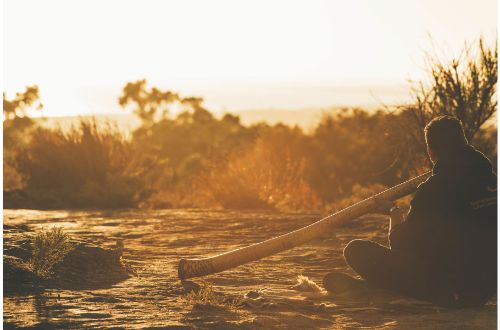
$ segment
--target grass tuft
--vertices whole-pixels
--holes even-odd
[[[310,292],[318,294],[324,294],[325,292],[326,291],[313,281],[307,277],[302,275],[298,275],[296,281],[297,281],[295,285],[291,287],[293,289],[297,291],[308,292]]]
[[[232,311],[237,310],[240,303],[240,299],[236,298],[229,298],[217,293],[213,287],[211,283],[203,282],[203,284],[198,291],[191,291],[185,298],[187,302],[195,306],[215,307],[227,309],[232,310]]]
[[[52,274],[53,267],[65,257],[74,247],[70,241],[68,235],[62,231],[62,228],[58,227],[54,227],[49,230],[38,233],[33,239],[31,244],[32,248],[32,256],[28,265],[29,269],[37,276],[43,278],[49,278]]]

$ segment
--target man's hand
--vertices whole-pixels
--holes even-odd
[[[393,201],[387,200],[379,200],[377,203],[378,206],[377,207],[373,212],[374,213],[388,215],[390,214],[390,210],[395,206],[395,203]]]
[[[403,222],[405,218],[405,213],[402,209],[397,206],[396,206],[392,208],[391,207],[390,214],[389,212],[390,218],[389,233],[390,233],[393,227]]]
[[[391,218],[391,223],[394,225],[402,223],[404,221],[405,215],[404,211],[400,208],[400,207],[396,206],[392,208],[391,208],[389,214]]]

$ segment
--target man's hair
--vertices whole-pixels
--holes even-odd
[[[467,144],[468,142],[465,136],[462,124],[457,118],[450,116],[440,116],[431,120],[426,126],[424,130],[425,134],[426,142],[428,146],[438,158],[445,157],[448,155],[453,153]]]

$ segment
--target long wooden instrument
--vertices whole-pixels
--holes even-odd
[[[397,185],[382,192],[330,215],[310,225],[283,235],[268,240],[211,257],[200,259],[181,259],[178,266],[178,275],[180,279],[185,279],[203,276],[223,271],[253,261],[287,250],[305,243],[326,233],[334,227],[365,214],[376,209],[380,200],[388,200],[393,201],[412,193],[416,190],[418,186],[430,176],[431,172],[427,172],[403,183]]]

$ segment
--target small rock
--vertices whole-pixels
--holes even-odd
[[[200,285],[192,281],[186,280],[182,280],[181,283],[184,289],[187,293],[192,292],[197,292],[201,289]]]
[[[247,298],[251,299],[255,299],[261,296],[260,292],[252,290],[252,291],[247,292],[244,297]]]
[[[325,303],[322,303],[316,306],[316,311],[318,312],[322,312],[326,311],[327,307]]]

